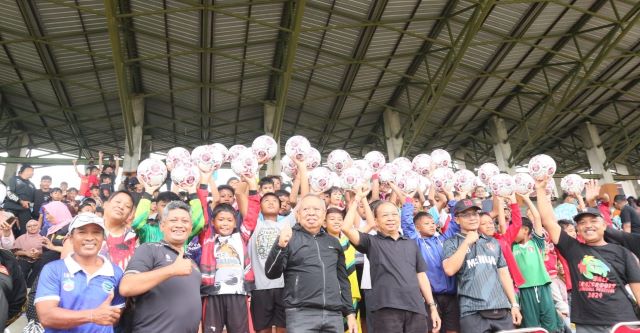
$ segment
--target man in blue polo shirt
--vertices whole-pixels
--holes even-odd
[[[114,331],[113,326],[118,322],[125,299],[118,294],[118,286],[123,274],[122,270],[104,257],[97,255],[105,238],[105,229],[103,220],[93,214],[84,213],[76,216],[69,225],[69,233],[68,238],[73,246],[73,253],[65,258],[49,263],[43,268],[38,283],[35,300],[36,310],[41,323],[45,328],[45,332],[89,332],[110,333]]]

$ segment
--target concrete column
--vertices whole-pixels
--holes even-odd
[[[142,156],[143,133],[144,117],[144,99],[139,96],[133,96],[131,99],[132,109],[134,117],[133,138],[133,148],[131,151],[126,143],[125,146],[125,151],[123,165],[122,167],[124,172],[135,172]]]
[[[278,145],[278,151],[276,155],[272,160],[267,163],[266,175],[281,175],[281,151],[280,138],[274,138]],[[272,134],[273,121],[276,109],[275,104],[271,103],[265,103],[263,108],[264,116],[264,132],[267,134]]]
[[[627,181],[622,181],[620,182],[624,193],[627,197],[632,196],[637,198],[637,193],[636,188],[638,184],[637,180],[629,180]],[[629,173],[628,169],[626,165],[621,163],[615,163],[615,168],[617,172],[621,175],[629,175]],[[635,182],[635,187],[634,185]]]
[[[9,157],[27,157],[28,151],[29,139],[28,135],[24,134],[19,134],[14,136],[14,140],[7,151]],[[4,170],[2,178],[5,183],[7,183],[11,177],[16,175],[18,170],[19,164],[15,163],[7,163],[4,168]]]
[[[503,119],[496,116],[493,116],[490,121],[491,131],[493,135],[494,149],[497,165],[501,171],[506,172],[510,174],[514,174],[514,169],[511,165],[510,167],[508,159],[511,157],[511,149],[510,144],[508,140],[508,135],[505,124]]]
[[[389,161],[391,161],[396,158],[400,156],[403,144],[403,138],[398,135],[400,131],[401,127],[399,113],[390,109],[386,109],[383,114],[384,129],[384,133],[386,138],[386,143],[387,153]]]
[[[595,125],[588,122],[581,128],[581,134],[586,148],[586,152],[592,172],[598,174],[602,174],[603,178],[600,182],[609,183],[614,183],[613,177],[611,171],[604,168],[604,162],[606,161],[606,157],[598,131]]]

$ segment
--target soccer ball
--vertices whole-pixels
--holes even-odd
[[[227,161],[230,163],[239,156],[240,153],[245,150],[248,149],[246,146],[237,144],[239,145],[235,145],[229,148],[227,156]]]
[[[510,175],[505,173],[501,173],[496,175],[491,178],[490,185],[493,195],[497,196],[506,197],[510,196],[514,193],[515,187],[515,183],[513,177]]]
[[[555,174],[556,168],[556,164],[554,160],[549,156],[544,154],[540,154],[535,156],[530,159],[528,166],[529,173],[534,179],[539,180],[543,179],[545,175],[552,176]]]
[[[392,161],[392,164],[394,164],[399,172],[408,170],[412,170],[413,166],[411,160],[405,157],[398,157]]]
[[[420,154],[416,156],[415,156],[412,161],[413,170],[422,176],[427,177],[429,177],[431,170],[432,161],[431,157],[427,154]]]
[[[308,155],[306,161],[306,165],[308,170],[311,170],[319,166],[321,162],[321,156],[320,152],[316,149],[312,147],[311,147]]]
[[[386,164],[380,169],[379,174],[379,181],[384,183],[394,181],[395,179],[395,175],[397,171],[397,167],[393,164],[390,163]]]
[[[568,193],[580,193],[584,190],[585,184],[585,180],[580,176],[576,174],[569,174],[562,178],[560,185],[562,190]]]
[[[361,170],[354,166],[344,169],[340,175],[340,179],[341,187],[349,190],[354,189],[358,186],[362,184],[363,181],[361,175]]]
[[[206,173],[215,170],[219,169],[224,162],[224,157],[222,153],[218,149],[214,149],[211,145],[203,145],[195,148],[192,152],[191,156],[191,160],[201,171]]]
[[[189,151],[184,148],[180,147],[174,147],[168,151],[166,159],[166,165],[168,170],[170,171],[174,168],[179,164],[183,162],[190,161],[190,155]]]
[[[290,157],[286,155],[282,157],[281,162],[281,171],[290,178],[294,178],[296,176],[297,172],[297,166]]]
[[[263,135],[256,138],[253,142],[251,147],[254,153],[259,160],[266,158],[271,159],[277,154],[278,146],[275,140],[271,136]]]
[[[325,192],[331,188],[333,183],[332,178],[331,172],[328,168],[322,167],[318,167],[314,169],[309,173],[309,183],[311,188],[313,192],[318,192],[320,193]]]
[[[430,179],[426,177],[422,176],[420,176],[420,179],[418,187],[420,192],[426,195],[428,194],[429,190],[432,185],[432,183]]]
[[[361,173],[362,177],[362,179],[367,181],[371,179],[373,175],[373,171],[369,164],[366,160],[356,160],[354,161],[353,162],[353,166],[359,169]]]
[[[182,163],[175,166],[175,167],[171,172],[171,179],[174,184],[180,188],[184,189],[188,188],[192,186],[199,181],[199,170],[197,166],[191,163]]]
[[[463,169],[458,171],[454,175],[454,187],[456,191],[461,192],[471,192],[475,188],[476,184],[476,177],[474,173],[469,170]]]
[[[223,145],[219,143],[213,143],[215,144],[211,144],[211,148],[215,150],[218,150],[222,155],[224,159],[224,162],[229,162],[231,161],[227,160],[229,154],[229,150]]]
[[[364,160],[366,160],[367,161],[374,172],[379,172],[384,165],[386,164],[386,160],[384,155],[381,152],[377,151],[370,151],[364,156]]]
[[[478,171],[478,175],[480,179],[484,184],[489,185],[490,185],[490,181],[492,177],[500,173],[499,169],[495,164],[491,163],[484,163],[479,167]]]
[[[333,171],[339,174],[344,170],[352,166],[353,162],[350,156],[346,151],[339,149],[333,151],[328,155],[327,162],[327,166]]]
[[[240,152],[236,158],[232,160],[231,165],[232,170],[239,176],[244,176],[248,178],[253,178],[257,173],[259,169],[258,161],[252,150],[246,149]]]
[[[399,188],[406,193],[410,193],[415,191],[419,188],[421,176],[413,170],[405,170],[396,174],[396,178],[395,182],[398,187]]]
[[[453,187],[455,179],[453,178],[455,177],[454,173],[451,169],[447,168],[437,168],[433,173],[432,177],[432,181],[436,188],[436,191],[440,192],[447,191],[451,191]]]
[[[159,160],[150,158],[144,160],[138,165],[137,170],[137,177],[141,182],[153,187],[162,185],[166,179],[167,173],[167,169],[164,163]]]
[[[299,135],[294,135],[288,139],[285,145],[285,152],[290,158],[294,158],[300,161],[304,161],[307,156],[310,152],[311,146],[307,138]]]
[[[450,166],[451,164],[451,158],[450,154],[446,151],[442,149],[436,149],[430,155],[433,162],[436,168],[446,168]]]
[[[525,173],[518,173],[514,176],[515,192],[522,195],[526,195],[532,192],[535,186],[535,182],[533,178],[529,174]]]

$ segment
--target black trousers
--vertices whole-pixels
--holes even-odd
[[[411,333],[422,333],[427,332],[428,328],[426,316],[421,314],[409,311],[390,308],[383,308],[373,312],[374,317],[373,320],[373,325],[377,332]]]

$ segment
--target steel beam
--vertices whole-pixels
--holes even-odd
[[[287,48],[284,55],[284,60],[282,66],[282,70],[276,91],[275,110],[271,127],[273,137],[279,143],[281,138],[282,124],[286,109],[286,105],[289,86],[291,82],[293,65],[295,59],[295,55],[298,45],[302,20],[306,6],[306,0],[297,0],[291,13],[292,14],[290,30],[287,43]]]

